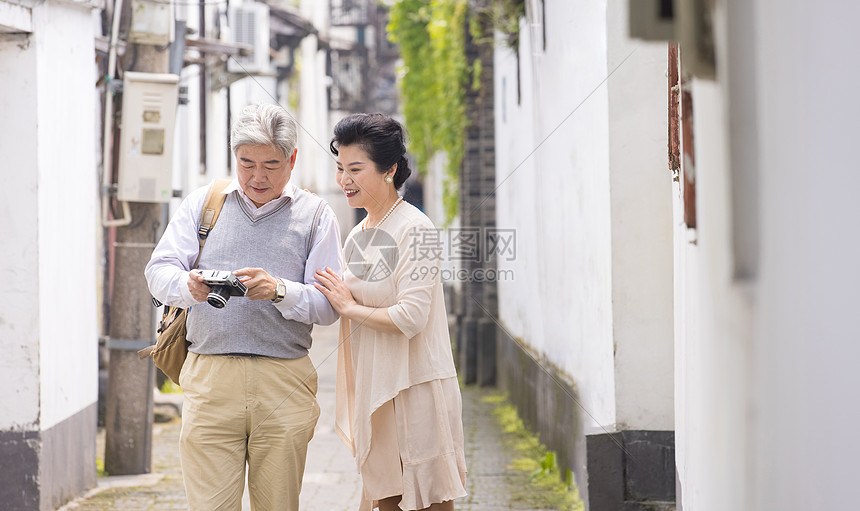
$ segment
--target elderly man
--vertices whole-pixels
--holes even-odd
[[[187,496],[190,510],[240,510],[247,462],[249,491],[253,507],[258,510],[297,510],[308,444],[319,416],[316,372],[308,356],[313,323],[332,324],[338,317],[322,293],[313,287],[315,269],[329,266],[341,274],[342,262],[338,224],[331,208],[323,200],[288,183],[296,161],[296,123],[283,108],[271,104],[246,107],[232,128],[231,147],[237,161],[237,179],[223,191],[228,197],[200,255],[198,269],[231,271],[247,286],[247,295],[232,298],[220,309],[206,303],[210,291],[199,270],[191,270],[199,252],[197,233],[207,187],[192,192],[178,207],[144,272],[152,295],[164,303],[189,308],[187,321],[189,352],[179,380],[185,396],[180,451]]]

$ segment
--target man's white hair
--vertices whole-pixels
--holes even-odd
[[[235,155],[238,148],[243,145],[272,145],[282,150],[288,159],[297,145],[297,125],[293,117],[282,106],[271,104],[256,104],[245,107],[233,124],[231,132],[231,149]]]

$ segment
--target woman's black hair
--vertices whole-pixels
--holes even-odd
[[[330,143],[330,150],[336,157],[340,146],[358,145],[365,151],[381,173],[387,172],[393,165],[397,164],[397,168],[393,178],[394,189],[400,189],[411,174],[411,170],[406,156],[405,139],[405,130],[399,122],[388,116],[380,113],[356,113],[348,116],[339,121],[334,128],[334,135]]]

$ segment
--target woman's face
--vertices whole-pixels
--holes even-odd
[[[338,148],[336,181],[345,194],[349,205],[354,208],[376,209],[383,203],[388,200],[392,187],[390,183],[385,183],[385,176],[394,173],[390,172],[384,174],[379,172],[376,166],[363,149],[357,145],[346,145]]]

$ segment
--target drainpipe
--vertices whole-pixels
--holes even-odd
[[[103,146],[102,200],[102,224],[106,227],[128,226],[132,220],[130,208],[127,202],[122,202],[123,214],[121,219],[108,220],[110,187],[111,182],[113,146],[112,142],[113,124],[113,92],[109,83],[113,80],[116,69],[116,52],[123,0],[115,0],[112,16],[112,26],[110,40],[106,86]]]

